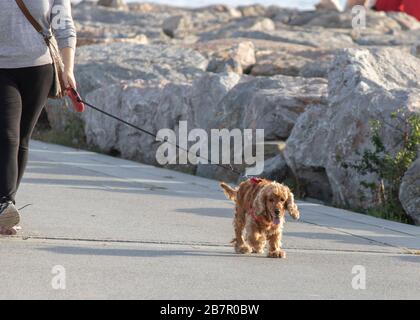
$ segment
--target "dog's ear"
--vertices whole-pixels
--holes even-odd
[[[258,193],[254,200],[253,206],[256,214],[259,215],[261,215],[265,213],[266,211],[266,200],[268,188],[268,186],[264,186]]]
[[[287,209],[290,215],[296,220],[298,220],[300,217],[300,213],[296,204],[295,205],[294,196],[292,192],[291,192],[289,188],[287,190],[288,196],[286,204]]]
[[[238,190],[231,187],[225,183],[224,182],[220,182],[220,185],[222,189],[223,189],[225,194],[227,198],[233,201],[236,201],[237,194]]]

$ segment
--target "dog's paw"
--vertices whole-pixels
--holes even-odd
[[[265,253],[264,252],[264,248],[252,248],[252,253],[259,254]]]
[[[252,250],[250,246],[246,244],[243,244],[239,246],[235,246],[235,249],[236,253],[243,254],[248,254],[252,252]]]
[[[286,252],[282,250],[277,250],[279,251],[272,251],[268,253],[268,257],[271,258],[281,258],[285,259],[286,257]]]

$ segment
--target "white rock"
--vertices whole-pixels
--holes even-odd
[[[354,162],[360,159],[359,154],[373,147],[370,140],[371,126],[369,121],[373,119],[383,119],[391,123],[390,114],[401,108],[408,112],[420,112],[420,61],[411,55],[395,49],[370,50],[346,49],[337,55],[329,75],[329,107],[312,107],[299,118],[288,140],[285,155],[288,165],[300,179],[302,185],[306,187],[308,195],[314,197],[321,197],[325,200],[331,200],[338,205],[356,208],[373,206],[373,198],[361,185],[361,181],[375,181],[375,175],[363,176],[354,170],[342,168],[343,161]],[[392,149],[400,132],[385,126],[381,133],[386,148]]]
[[[413,220],[417,225],[420,225],[420,158],[414,162],[404,176],[401,184],[399,197],[402,204],[406,212]]]

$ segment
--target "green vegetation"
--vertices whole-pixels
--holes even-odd
[[[354,169],[362,175],[373,174],[377,177],[377,181],[369,182],[365,181],[361,184],[365,191],[369,190],[372,194],[375,200],[375,206],[364,211],[368,214],[379,217],[405,223],[412,223],[411,219],[406,214],[399,200],[399,191],[402,179],[405,173],[416,158],[420,142],[420,115],[416,114],[406,115],[403,111],[399,110],[391,115],[391,123],[383,120],[375,120],[371,121],[372,138],[373,150],[365,150],[360,160],[353,164],[343,163],[343,167]],[[384,130],[382,129],[391,129],[398,133],[398,138],[394,148],[387,149],[383,142],[381,134]]]
[[[49,124],[45,114],[43,114],[33,133],[32,138],[33,139],[49,143],[61,145],[78,149],[88,150],[90,151],[99,152],[99,149],[87,144],[82,120],[76,116],[71,117],[69,121],[68,121],[64,130],[59,132],[52,129]]]

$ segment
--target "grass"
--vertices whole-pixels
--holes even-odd
[[[48,122],[47,116],[43,113],[32,135],[32,139],[42,141],[48,143],[60,145],[69,147],[77,149],[81,149],[94,152],[100,153],[104,153],[98,148],[87,143],[82,121],[78,118],[75,117],[71,119],[64,130],[62,132],[58,132],[52,129]]]

